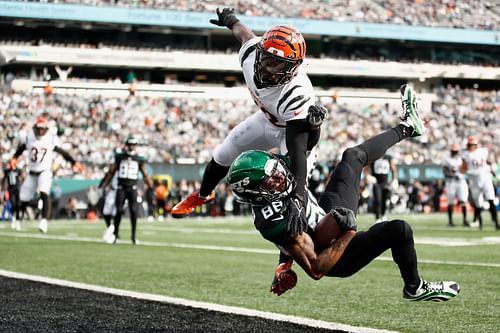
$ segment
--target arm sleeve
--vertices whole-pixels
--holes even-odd
[[[59,147],[55,147],[54,150],[56,152],[62,155],[65,160],[69,161],[72,165],[76,163],[76,162],[72,156],[66,151]]]
[[[291,171],[295,178],[297,184],[295,192],[298,197],[303,201],[305,197],[305,190],[307,171],[307,162],[306,157],[309,135],[309,125],[306,119],[302,119],[300,120],[294,120],[287,122],[286,133],[286,142],[288,153],[290,157]]]
[[[16,152],[14,154],[14,158],[18,158],[23,152],[26,148],[26,144],[22,143],[23,144],[20,144],[16,150]]]

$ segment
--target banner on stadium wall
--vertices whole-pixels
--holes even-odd
[[[170,164],[154,163],[148,165],[148,172],[154,179],[161,179],[166,176],[170,183],[173,181],[178,181],[182,179],[186,179],[190,181],[201,181],[203,173],[205,168],[205,164],[178,164],[174,165]],[[398,165],[397,168],[399,182],[404,183],[413,180],[427,183],[435,180],[444,179],[444,175],[442,171],[442,166],[438,165]],[[58,178],[56,181],[60,187],[62,194],[66,194],[85,191],[91,186],[97,186],[101,179],[80,179]]]
[[[495,45],[500,45],[500,31],[488,31],[469,29],[422,27],[400,25],[351,22],[337,22],[326,20],[319,20],[292,18],[278,18],[249,16],[239,15],[240,20],[255,31],[264,31],[273,26],[280,24],[289,24],[298,28],[302,33],[329,36],[340,36],[364,38],[416,40],[424,41]],[[208,22],[214,17],[215,13],[188,12],[138,8],[100,7],[68,4],[53,4],[13,1],[0,1],[0,16],[4,17],[72,21],[142,25],[208,29],[218,29]]]

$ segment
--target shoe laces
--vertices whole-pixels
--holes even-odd
[[[409,115],[409,111],[408,111],[412,105],[409,98],[402,100],[403,114],[400,118],[402,121],[406,121]]]
[[[434,282],[426,281],[424,280],[421,288],[427,291],[434,292],[438,292],[443,290],[443,282]]]

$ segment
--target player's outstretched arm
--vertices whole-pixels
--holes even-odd
[[[333,268],[344,252],[347,246],[356,233],[354,230],[348,230],[344,233],[327,248],[317,255],[314,249],[314,244],[309,234],[303,233],[297,236],[291,241],[289,245],[285,246],[286,250],[291,254],[293,258],[304,270],[311,278],[318,280],[321,278]]]
[[[81,163],[77,161],[65,150],[59,147],[55,147],[54,150],[56,152],[62,155],[65,160],[71,163],[75,171],[81,173],[83,172],[83,167]]]
[[[234,13],[234,8],[223,8],[221,11],[218,7],[216,11],[217,19],[212,19],[208,22],[218,26],[226,27],[232,31],[235,38],[243,44],[247,41],[257,36],[252,32],[252,30],[245,25],[241,23]]]

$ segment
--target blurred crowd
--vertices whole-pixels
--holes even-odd
[[[500,16],[500,7],[496,1],[480,0],[464,0],[460,1],[450,0],[338,0],[331,1],[315,0],[259,0],[241,1],[237,0],[227,1],[223,4],[212,1],[182,0],[52,0],[40,0],[37,2],[56,3],[83,4],[93,6],[112,6],[200,12],[213,12],[218,7],[223,6],[234,7],[238,13],[250,16],[263,16],[287,18],[291,17],[324,20],[332,20],[343,22],[386,23],[416,26],[467,28],[490,30],[495,30],[499,28]]]
[[[99,178],[103,176],[102,166],[112,162],[114,149],[121,146],[125,138],[131,134],[139,136],[143,143],[143,152],[150,162],[175,164],[187,159],[193,163],[205,163],[209,161],[213,150],[234,126],[254,112],[260,112],[251,99],[201,99],[193,97],[147,97],[130,94],[126,97],[106,97],[98,95],[72,95],[45,93],[28,93],[9,91],[0,93],[0,158],[5,161],[12,156],[19,142],[30,130],[36,115],[44,115],[51,121],[53,129],[58,131],[63,148],[87,166],[87,178]],[[417,164],[422,163],[439,164],[447,156],[450,145],[455,143],[465,147],[466,136],[473,135],[478,137],[481,145],[487,147],[493,162],[500,163],[500,146],[497,141],[500,136],[500,91],[484,91],[449,86],[437,88],[433,91],[437,97],[430,110],[421,110],[430,128],[426,134],[414,142],[404,142],[390,150],[396,164]],[[323,127],[322,137],[319,146],[319,161],[327,165],[331,164],[345,148],[353,146],[373,135],[398,123],[400,108],[382,104],[355,105],[338,103],[333,99],[321,103],[329,109],[329,115]],[[60,173],[70,172],[70,168],[61,168]]]

